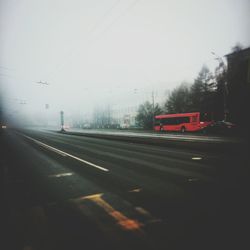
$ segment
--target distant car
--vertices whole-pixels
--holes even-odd
[[[237,127],[234,123],[225,121],[216,121],[211,124],[204,129],[204,132],[208,133],[212,132],[210,133],[227,134],[234,134],[236,131]]]

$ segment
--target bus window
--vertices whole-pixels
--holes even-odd
[[[161,122],[161,120],[159,119],[155,119],[154,121],[154,125],[157,126],[159,126]]]
[[[190,117],[179,117],[178,120],[179,118],[179,123],[177,124],[188,123],[190,122]]]
[[[164,118],[161,120],[163,125],[168,125],[169,123],[169,118]]]
[[[178,123],[178,118],[169,118],[169,125],[177,125]]]

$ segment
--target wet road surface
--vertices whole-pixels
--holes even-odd
[[[244,147],[240,145],[229,151],[212,152],[166,146],[148,145],[129,142],[124,142],[73,135],[69,135],[46,131],[24,130],[20,131],[10,130],[1,134],[1,168],[4,203],[2,214],[5,220],[5,249],[185,249],[224,249],[224,247],[245,245],[246,235],[244,225],[248,225],[248,174],[249,158]]]

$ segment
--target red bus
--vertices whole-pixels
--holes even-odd
[[[171,114],[159,115],[155,116],[154,125],[154,130],[157,131],[179,131],[183,132],[188,131],[195,131],[202,130],[213,122],[211,113],[206,113],[194,112],[192,113],[187,113]]]

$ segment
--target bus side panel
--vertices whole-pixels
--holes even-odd
[[[198,112],[194,113],[187,113],[184,117],[183,114],[181,116],[177,114],[176,116],[166,117],[158,117],[156,118],[159,123],[159,126],[158,123],[155,127],[155,131],[159,131],[162,129],[165,131],[180,131],[182,127],[185,127],[186,131],[197,131],[202,129],[210,124],[211,122],[204,121],[200,122],[201,114]]]

